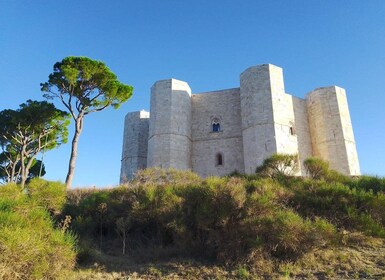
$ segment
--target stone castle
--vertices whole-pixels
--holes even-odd
[[[298,175],[307,175],[302,164],[305,159],[314,155],[329,162],[331,168],[348,175],[359,175],[360,171],[355,142],[345,90],[336,86],[318,88],[311,92],[303,99],[285,93],[282,68],[269,64],[264,64],[246,69],[240,76],[240,87],[196,94],[192,94],[189,85],[185,82],[173,79],[157,81],[151,88],[151,100],[150,113],[144,111],[128,113],[125,119],[120,183],[128,182],[137,170],[149,167],[171,168],[191,170],[204,177],[212,175],[221,176],[236,171],[243,173],[254,173],[257,166],[261,165],[265,159],[275,153],[298,154],[301,164]]]

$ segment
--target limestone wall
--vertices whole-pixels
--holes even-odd
[[[157,81],[151,89],[151,106],[149,132],[148,151],[147,166],[152,167],[156,166],[164,168],[191,169],[191,90],[187,83],[173,79]]]
[[[212,92],[195,94],[192,95],[192,138],[193,142],[192,151],[192,170],[205,177],[212,175],[226,175],[234,171],[244,172],[243,149],[240,107],[239,88],[230,89]],[[212,125],[213,119],[219,120],[220,126],[220,132],[212,132]],[[223,158],[223,164],[218,166],[216,158],[217,154],[221,154]]]
[[[148,142],[149,120],[149,112],[143,111],[138,112],[132,112],[127,114],[125,118],[125,122],[123,140],[123,144],[121,164],[120,183],[123,184],[132,179],[133,175],[138,169],[142,169],[146,168],[147,164],[147,148]]]
[[[298,148],[298,152],[300,163],[300,172],[302,176],[306,176],[306,171],[303,164],[304,160],[305,160],[313,155],[312,149],[312,145],[310,136],[310,132],[308,120],[308,115],[306,103],[306,100],[296,97],[292,96],[292,100],[294,111],[294,131],[297,138]]]
[[[335,86],[329,87],[319,88],[309,93],[306,98],[308,110],[310,131],[314,156],[319,157],[329,162],[331,168],[348,175],[359,175],[360,173],[358,160],[353,133],[346,97],[344,89]]]
[[[273,95],[273,100],[272,98],[273,105],[274,123],[276,143],[277,147],[277,153],[288,154],[298,154],[298,136],[295,130],[295,117],[294,113],[293,100],[292,96],[281,92]],[[301,174],[300,169],[297,174]]]
[[[346,93],[344,89],[339,87],[335,87],[337,94],[336,94],[339,107],[340,118],[341,122],[346,151],[349,168],[349,175],[360,175],[360,169],[355,141],[352,124],[347,100]]]
[[[249,174],[255,172],[257,166],[261,165],[264,159],[277,152],[273,111],[272,94],[280,92],[284,92],[282,69],[269,64],[264,64],[246,69],[240,76],[240,92],[241,108],[242,128],[245,172]]]

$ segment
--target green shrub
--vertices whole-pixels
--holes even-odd
[[[351,180],[352,179],[348,176],[338,172],[338,171],[333,170],[329,170],[328,174],[327,175],[326,181],[330,183],[340,183],[345,185],[349,183]]]
[[[385,193],[385,178],[376,177],[370,176],[360,176],[360,177],[350,180],[347,184],[349,187],[353,189],[353,188],[366,191],[373,191],[375,194],[380,192]]]
[[[66,188],[64,184],[57,182],[48,181],[38,178],[33,178],[28,184],[26,188],[31,200],[44,207],[48,210],[52,212],[60,212],[65,204],[66,198]]]
[[[0,199],[5,199],[18,202],[25,199],[25,196],[21,187],[15,184],[11,183],[1,186],[0,187]]]
[[[217,258],[225,260],[232,254],[236,258],[244,248],[239,247],[240,243],[241,230],[237,232],[240,226],[240,222],[244,217],[244,207],[246,200],[246,192],[243,180],[238,178],[224,178],[210,177],[205,180],[203,184],[184,188],[179,194],[182,198],[181,214],[176,222],[180,230],[177,238],[175,238],[177,244],[185,250],[191,251],[195,254],[205,256],[211,258]]]
[[[319,158],[309,157],[311,158],[307,158],[304,162],[304,166],[306,170],[308,175],[313,179],[325,179],[327,176],[329,172],[329,163]]]
[[[297,214],[290,210],[279,210],[273,214],[262,218],[261,221],[261,228],[262,236],[266,249],[274,256],[285,259],[287,258],[294,259],[314,247],[321,246],[332,242],[336,239],[334,226],[329,223],[325,220],[318,219],[314,222],[302,218]]]
[[[236,270],[236,274],[239,279],[249,279],[250,277],[250,273],[246,267],[240,267]]]
[[[154,167],[156,168],[150,168],[137,171],[133,180],[129,185],[135,185],[139,186],[156,184],[154,185],[180,185],[185,186],[194,184],[201,183],[201,178],[197,174],[190,171],[184,171],[172,169],[165,169]]]
[[[304,165],[308,175],[313,179],[316,180],[324,180],[330,183],[343,183],[343,184],[347,183],[351,181],[350,177],[342,174],[336,171],[329,168],[329,164],[328,162],[321,159],[320,158],[310,157],[311,158],[307,158],[304,162]]]
[[[350,219],[352,225],[355,229],[364,233],[371,236],[385,238],[385,229],[383,225],[378,221],[373,218],[370,214],[366,213],[360,213],[354,209],[348,209],[348,213],[349,221]]]
[[[284,172],[269,176],[244,176],[212,177],[201,179],[191,172],[152,169],[139,172],[139,176],[130,184],[110,190],[88,190],[71,192],[63,214],[73,216],[72,229],[79,234],[83,244],[98,244],[99,238],[104,238],[102,251],[114,254],[122,254],[122,229],[116,221],[127,221],[128,226],[123,229],[127,253],[140,259],[153,259],[159,257],[196,257],[217,260],[226,263],[244,261],[257,256],[263,258],[273,257],[279,260],[295,259],[312,249],[340,242],[339,230],[346,229],[360,231],[372,236],[382,236],[385,223],[385,196],[381,193],[376,194],[362,190],[349,188],[344,182],[351,179],[329,170],[326,179],[316,180],[310,178],[290,177]],[[101,223],[98,208],[102,204],[107,206]]]
[[[315,181],[309,180],[297,185],[293,188],[294,194],[291,199],[291,203],[303,216],[311,218],[316,217],[322,217],[327,219],[340,228],[345,228],[351,230],[358,230],[370,235],[378,236],[382,236],[382,232],[380,229],[384,230],[385,224],[385,195],[381,193],[375,194],[363,190],[351,189],[347,186],[340,183],[329,183],[322,181]]]
[[[75,261],[75,239],[73,235],[53,227],[53,223],[48,212],[22,193],[19,187],[14,185],[7,185],[0,188],[1,197],[0,204],[0,278],[5,279],[54,279],[73,268]]]
[[[272,156],[264,160],[263,164],[256,169],[256,173],[264,177],[269,177],[277,179],[282,179],[288,176],[293,176],[298,170],[298,155],[282,154],[273,154]]]

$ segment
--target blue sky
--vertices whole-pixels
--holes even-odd
[[[0,110],[17,107],[28,99],[43,100],[39,84],[46,81],[54,63],[68,56],[85,56],[105,62],[121,81],[135,87],[134,96],[118,110],[110,109],[87,116],[83,133],[80,140],[78,161],[73,186],[109,186],[118,184],[119,178],[124,116],[128,112],[149,108],[150,87],[155,81],[171,77],[187,81],[194,92],[198,92],[235,87],[239,86],[239,74],[249,66],[266,63],[271,63],[283,68],[286,92],[300,97],[320,86],[338,85],[346,89],[362,173],[385,176],[385,0],[360,1],[332,0],[256,1],[203,0],[145,1],[80,1],[76,0],[56,1],[34,1],[0,0]],[[70,143],[46,154],[47,179],[65,181],[70,151]]]

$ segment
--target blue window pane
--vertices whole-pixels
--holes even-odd
[[[220,130],[220,124],[218,123],[214,123],[212,126],[213,132],[219,132]]]

